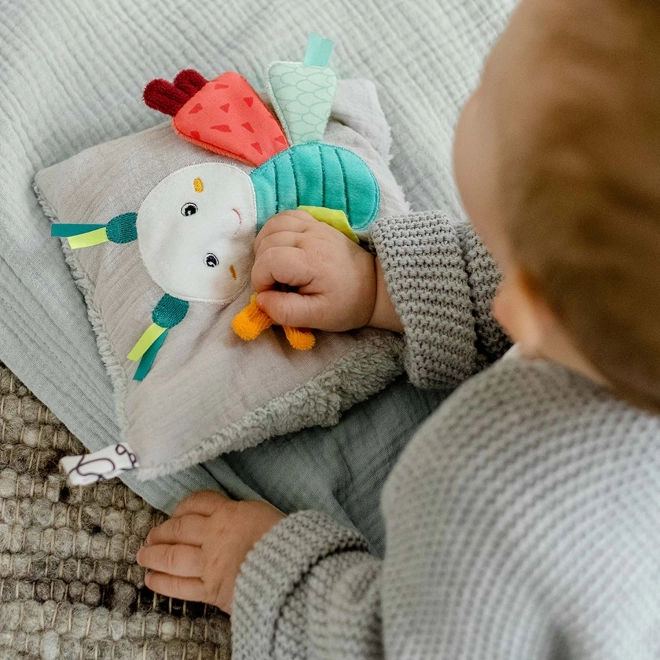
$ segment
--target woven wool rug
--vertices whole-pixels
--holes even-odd
[[[230,658],[230,620],[217,608],[156,595],[144,585],[144,569],[137,564],[134,556],[150,529],[168,518],[129,490],[118,478],[86,487],[68,487],[57,463],[63,455],[85,453],[85,448],[43,404],[0,362],[0,660],[134,660],[222,660]]]

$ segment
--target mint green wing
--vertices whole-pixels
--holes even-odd
[[[304,62],[274,62],[268,70],[268,91],[276,113],[291,145],[300,144],[322,140],[330,115],[337,84],[337,77],[333,70],[327,65],[334,45],[332,41],[327,40],[313,33],[310,37]]]

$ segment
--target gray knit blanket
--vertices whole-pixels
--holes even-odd
[[[231,657],[229,619],[215,607],[159,596],[144,586],[144,569],[137,564],[134,556],[150,529],[168,518],[131,491],[117,478],[86,487],[67,487],[64,474],[57,469],[62,455],[84,453],[84,447],[5,365],[0,362],[0,660],[164,659],[173,660],[219,660]]]

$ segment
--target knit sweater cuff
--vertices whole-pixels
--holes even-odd
[[[234,660],[266,660],[272,657],[277,621],[288,597],[311,568],[324,558],[332,554],[349,550],[367,550],[367,544],[364,538],[355,531],[342,526],[323,513],[312,511],[304,511],[290,515],[272,528],[251,550],[241,568],[235,589],[232,607],[232,639]]]
[[[501,357],[512,345],[511,341],[494,317],[492,311],[492,304],[502,277],[501,273],[492,256],[485,247],[469,223],[461,223],[456,227],[459,237],[466,268],[473,307],[473,313],[477,338],[477,351],[486,363],[490,363]]]
[[[388,291],[405,330],[404,365],[412,383],[420,387],[444,389],[455,388],[473,374],[477,364],[476,333],[470,287],[458,229],[443,212],[429,212],[383,218],[376,221],[371,227],[371,241],[383,268]]]

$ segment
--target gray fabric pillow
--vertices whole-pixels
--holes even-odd
[[[342,411],[380,390],[402,371],[400,355],[401,339],[392,333],[370,329],[340,334],[316,332],[317,344],[311,351],[296,351],[289,346],[280,327],[271,329],[252,342],[244,342],[234,334],[230,321],[248,304],[252,289],[248,286],[228,307],[192,302],[185,321],[170,332],[149,375],[142,381],[131,380],[137,366],[125,357],[151,320],[151,311],[164,293],[146,272],[136,242],[123,244],[108,243],[74,251],[62,240],[65,257],[88,308],[88,316],[96,334],[99,350],[113,382],[123,443],[128,443],[138,462],[136,478],[146,480],[169,474],[223,453],[254,446],[267,438],[311,426],[336,424]],[[196,163],[227,162],[248,172],[251,168],[202,149],[176,136],[169,122],[145,131],[90,148],[67,160],[37,172],[34,186],[45,213],[53,222],[73,224],[103,224],[119,214],[136,211],[149,192],[171,172]],[[369,81],[340,81],[324,141],[353,151],[367,163],[378,181],[381,195],[379,217],[409,212],[405,198],[389,169],[390,134],[373,86]]]

